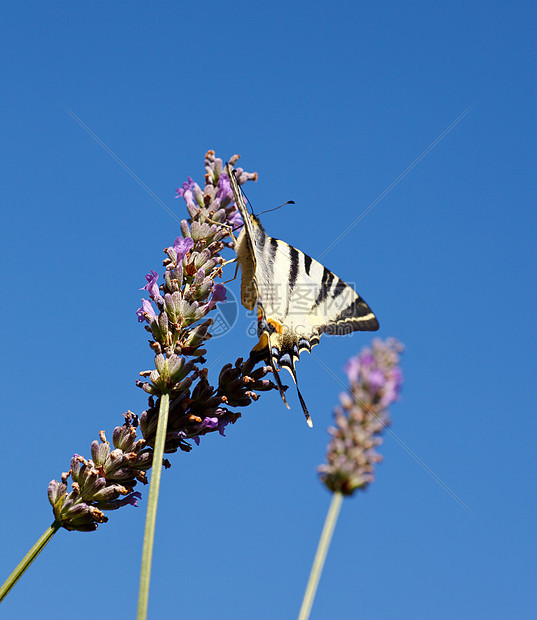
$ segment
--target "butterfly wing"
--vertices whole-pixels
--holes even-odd
[[[283,241],[271,237],[266,234],[258,218],[248,213],[244,199],[232,170],[228,165],[227,169],[238,208],[245,223],[237,241],[237,259],[242,271],[241,300],[246,309],[258,308],[258,329],[259,341],[252,351],[252,356],[257,359],[267,359],[271,366],[282,398],[288,407],[278,373],[278,368],[285,367],[290,373],[296,385],[300,401],[308,423],[312,425],[306,405],[298,387],[295,364],[303,350],[310,352],[312,347],[318,344],[321,334],[347,334],[357,330],[373,331],[378,329],[378,321],[364,300],[348,285],[319,262]]]

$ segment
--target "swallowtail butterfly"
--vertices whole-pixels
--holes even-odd
[[[322,334],[348,334],[353,331],[375,331],[379,326],[377,319],[367,304],[352,288],[320,263],[285,242],[269,236],[265,232],[258,218],[248,212],[244,198],[233,170],[229,164],[226,168],[236,203],[244,223],[236,243],[237,262],[241,269],[241,302],[246,309],[251,310],[257,305],[259,341],[250,353],[253,359],[266,361],[272,368],[276,383],[284,403],[289,408],[278,373],[279,368],[284,367],[289,371],[297,387],[298,396],[309,426],[313,426],[311,418],[297,383],[295,364],[303,350],[311,352],[311,348],[318,344]]]

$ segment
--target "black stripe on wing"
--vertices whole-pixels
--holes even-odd
[[[298,277],[299,269],[299,262],[300,252],[295,248],[289,245],[289,255],[290,261],[288,282],[289,286],[289,292],[291,293],[295,286]],[[289,296],[290,299],[290,293]]]
[[[295,248],[291,246],[288,246],[289,250],[289,265],[288,282],[287,301],[285,311],[285,317],[289,312],[289,308],[293,291],[295,287],[297,280],[299,272],[300,266],[300,252]]]
[[[270,259],[272,263],[274,263],[277,251],[278,251],[278,240],[272,237],[269,237],[270,251]]]
[[[334,299],[338,297],[348,286],[345,282],[343,282],[340,278],[336,276],[336,283],[331,294],[331,299]]]
[[[304,255],[304,262],[305,270],[308,276],[310,275],[310,271],[313,260],[309,255],[305,254]]]
[[[321,283],[321,287],[311,309],[311,313],[327,298],[333,281],[336,276],[329,270],[325,266],[323,269],[323,274]]]
[[[318,332],[333,335],[345,335],[355,331],[375,331],[380,327],[377,319],[369,307],[362,298],[358,296],[354,301],[341,311],[337,317],[326,324],[318,327]]]

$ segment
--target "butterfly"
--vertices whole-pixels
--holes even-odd
[[[259,342],[252,348],[251,356],[255,361],[264,360],[271,366],[277,387],[285,405],[289,408],[279,374],[279,369],[283,367],[289,371],[296,386],[299,399],[308,424],[312,427],[312,420],[298,386],[295,364],[303,350],[311,353],[311,348],[318,344],[322,334],[348,334],[354,331],[376,331],[379,326],[377,319],[367,304],[351,287],[323,265],[294,247],[281,240],[268,236],[258,218],[249,212],[233,168],[227,163],[226,170],[237,206],[244,223],[235,245],[238,266],[241,270],[241,302],[246,309],[252,310],[257,306]]]

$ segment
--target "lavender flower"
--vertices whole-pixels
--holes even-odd
[[[145,277],[147,283],[141,288],[149,294],[135,314],[151,336],[150,345],[155,354],[154,369],[141,372],[137,385],[149,394],[149,407],[139,418],[130,412],[125,415],[125,425],[114,429],[112,450],[102,431],[91,447],[91,460],[75,454],[69,472],[62,474],[61,482],[54,480],[49,484],[49,500],[52,505],[56,522],[68,530],[92,531],[107,519],[102,510],[112,510],[128,504],[136,506],[140,493],[132,491],[138,482],[147,483],[145,473],[152,466],[155,435],[158,419],[160,395],[169,394],[170,404],[164,452],[189,451],[193,448],[188,439],[199,445],[201,436],[215,431],[224,436],[224,429],[240,417],[240,413],[230,411],[227,407],[244,407],[259,397],[257,392],[275,389],[275,385],[264,377],[271,371],[270,367],[262,366],[255,369],[252,361],[239,359],[233,364],[225,364],[220,373],[217,388],[209,383],[207,369],[201,367],[207,350],[203,346],[211,337],[208,330],[213,320],[206,316],[227,297],[225,287],[214,279],[221,277],[223,259],[220,254],[224,247],[233,247],[230,231],[242,225],[222,160],[216,157],[213,150],[205,155],[205,186],[203,190],[190,178],[177,191],[177,196],[185,200],[190,219],[181,221],[181,233],[165,251],[163,282],[159,285],[159,274],[152,269]],[[240,183],[257,179],[257,173],[247,173],[238,167],[237,174]],[[73,489],[67,493],[67,481],[71,476]],[[144,438],[138,439],[136,433],[138,426]],[[238,155],[229,159],[232,165],[237,161]]]
[[[146,447],[146,441],[136,438],[137,417],[128,411],[125,415],[125,424],[115,429],[113,435],[113,451],[102,430],[100,434],[100,442],[94,441],[91,446],[92,460],[75,454],[71,460],[71,469],[61,476],[61,482],[53,480],[49,483],[48,494],[55,518],[67,530],[92,531],[108,520],[102,511],[116,509],[127,504],[136,505],[140,494],[132,491],[138,481],[146,483],[145,471],[152,466],[152,451]],[[72,477],[72,491],[67,494],[67,480]]]
[[[404,348],[396,339],[390,338],[384,342],[379,339],[373,340],[372,347],[363,349],[359,355],[350,359],[345,367],[350,383],[350,391],[340,395],[341,405],[334,410],[335,427],[328,429],[332,438],[327,451],[327,463],[318,468],[321,480],[330,491],[351,495],[358,489],[364,490],[374,479],[374,465],[383,459],[375,450],[382,442],[381,434],[385,427],[390,426],[388,407],[399,398],[403,379],[398,356]]]
[[[225,287],[214,280],[221,276],[223,259],[219,253],[229,243],[230,229],[236,228],[238,211],[233,202],[233,194],[221,159],[215,158],[213,151],[209,151],[205,158],[206,184],[203,190],[190,178],[177,191],[177,195],[185,200],[191,220],[181,222],[182,237],[178,237],[171,248],[166,249],[164,283],[157,289],[153,272],[147,275],[148,284],[145,288],[158,311],[152,315],[147,309],[148,299],[138,312],[147,322],[146,328],[153,336],[152,349],[156,352],[155,369],[139,373],[148,380],[137,384],[151,395],[148,409],[140,416],[140,427],[149,446],[153,445],[157,425],[160,393],[169,392],[171,399],[165,452],[188,451],[193,447],[186,440],[191,439],[198,444],[200,436],[216,431],[223,435],[225,426],[237,420],[240,414],[229,410],[227,406],[245,406],[258,396],[254,391],[273,390],[274,384],[262,378],[270,371],[270,367],[262,367],[253,372],[253,364],[238,359],[232,371],[228,363],[221,372],[218,389],[209,384],[206,370],[199,368],[207,349],[200,348],[211,336],[208,330],[213,321],[209,318],[201,322],[226,296]],[[237,171],[240,182],[257,179],[257,173],[246,173],[240,167]],[[234,164],[239,157],[234,156],[230,161]]]

